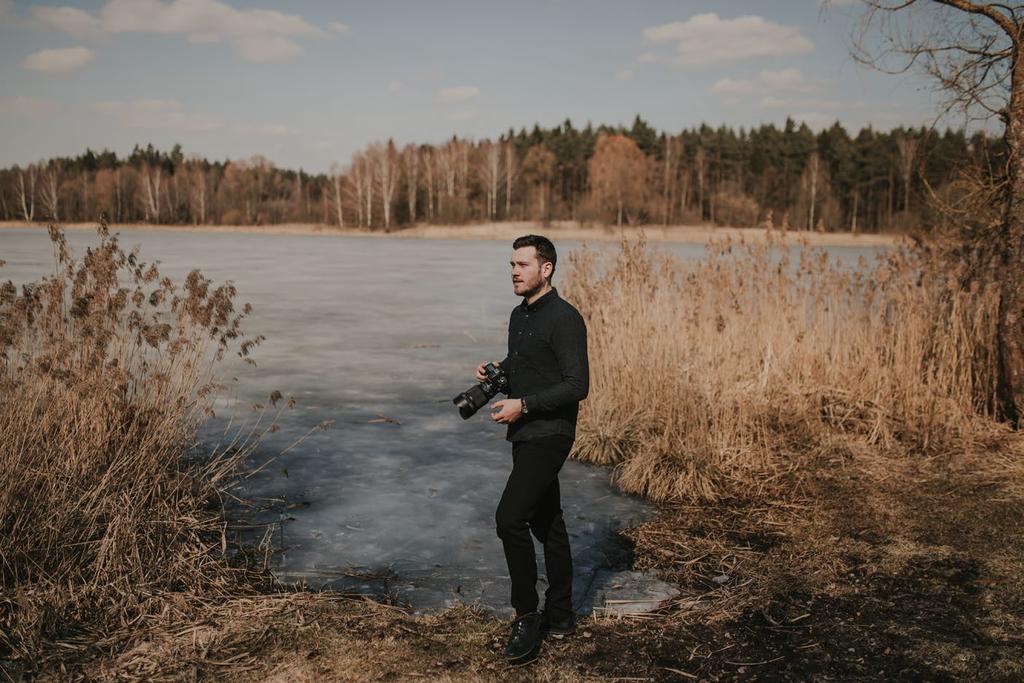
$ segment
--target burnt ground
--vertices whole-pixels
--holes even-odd
[[[65,672],[49,666],[42,679],[314,681],[319,680],[658,680],[969,680],[1024,681],[1024,451],[1019,440],[988,445],[971,456],[957,454],[921,459],[836,455],[802,466],[771,495],[692,506],[663,506],[656,519],[624,532],[635,567],[651,569],[683,589],[681,596],[654,614],[621,617],[595,616],[581,622],[575,637],[545,641],[535,661],[511,667],[501,657],[508,625],[465,605],[424,617],[411,617],[400,607],[352,597],[299,592],[222,602],[205,612],[184,612],[111,649],[81,651],[63,661]]]

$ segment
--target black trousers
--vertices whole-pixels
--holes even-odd
[[[497,534],[502,541],[511,581],[511,603],[518,616],[537,610],[539,601],[536,589],[537,571],[535,551],[531,533],[543,546],[548,585],[545,595],[545,608],[553,620],[567,619],[572,612],[572,590],[573,570],[569,540],[560,505],[560,493],[557,475],[572,447],[573,439],[568,436],[557,435],[512,443],[513,466],[495,514]]]

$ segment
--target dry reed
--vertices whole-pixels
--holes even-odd
[[[142,263],[136,250],[127,254],[101,223],[98,244],[75,260],[60,229],[49,227],[56,265],[54,275],[17,289],[11,282],[0,285],[0,659],[17,659],[28,671],[39,670],[54,653],[74,653],[74,643],[111,644],[147,617],[167,612],[169,606],[243,591],[253,583],[245,568],[231,569],[220,499],[254,437],[246,432],[213,454],[196,454],[196,432],[217,389],[215,367],[229,349],[245,358],[262,337],[246,337],[239,326],[251,307],[234,308],[235,287],[229,282],[216,286],[197,271],[191,272],[180,289],[153,264]]]
[[[995,329],[997,298],[993,291],[961,288],[940,263],[908,249],[886,250],[874,264],[845,265],[806,244],[794,250],[768,231],[768,239],[755,244],[727,240],[710,244],[705,258],[687,263],[640,240],[623,240],[616,254],[585,248],[572,255],[565,293],[576,304],[589,326],[592,391],[582,410],[575,456],[596,463],[615,464],[615,479],[622,489],[661,501],[687,501],[758,495],[772,489],[801,458],[868,446],[891,455],[951,453],[990,433],[995,375]]]

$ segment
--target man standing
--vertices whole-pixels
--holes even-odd
[[[517,614],[505,654],[509,659],[523,659],[536,650],[542,630],[558,638],[575,632],[575,616],[572,606],[573,569],[569,541],[560,505],[558,474],[573,445],[579,405],[589,392],[589,371],[585,323],[577,309],[560,297],[551,283],[557,258],[554,245],[544,236],[528,235],[515,239],[510,263],[514,292],[524,299],[510,314],[507,357],[498,364],[509,377],[508,398],[491,404],[493,421],[508,425],[506,439],[512,442],[513,467],[495,514],[497,534],[501,538],[512,584],[510,600]],[[543,612],[538,614],[537,565],[531,532],[543,546],[548,581]],[[483,363],[477,369],[477,380],[483,380]]]

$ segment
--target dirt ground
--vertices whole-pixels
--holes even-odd
[[[1024,440],[1010,435],[979,446],[976,453],[896,460],[837,449],[798,469],[778,487],[779,496],[696,505],[663,506],[657,518],[622,534],[633,547],[633,566],[652,569],[681,588],[683,593],[657,613],[624,617],[594,616],[582,621],[575,637],[545,641],[534,661],[512,667],[501,658],[509,624],[466,606],[413,618],[402,607],[354,597],[299,592],[238,599],[152,625],[146,635],[101,652],[90,646],[49,669],[43,680],[89,680],[388,681],[427,680],[477,681],[896,680],[1024,681]]]

